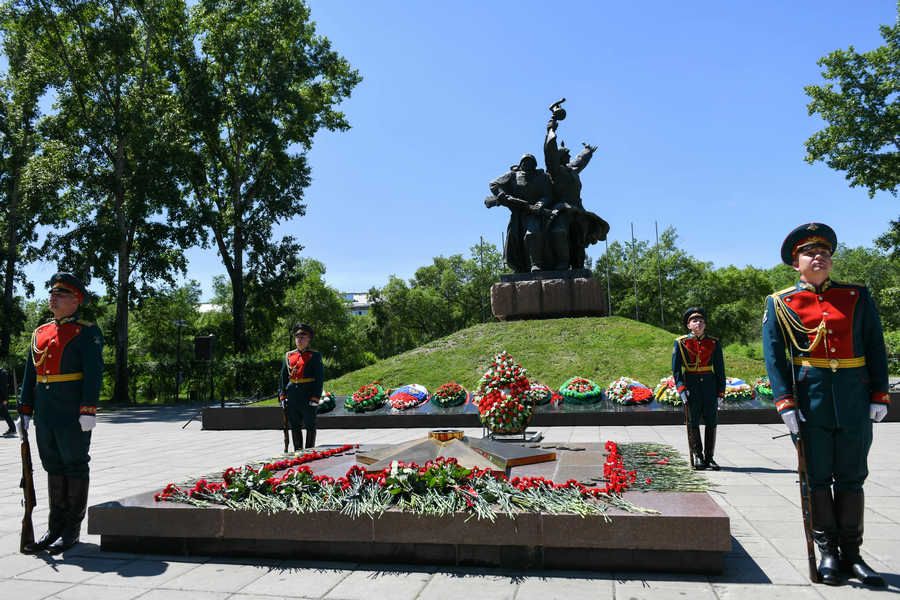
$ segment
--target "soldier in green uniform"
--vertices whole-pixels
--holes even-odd
[[[793,229],[781,247],[781,259],[799,273],[799,282],[768,297],[763,322],[763,350],[777,410],[793,436],[798,434],[804,445],[810,489],[810,526],[821,556],[818,569],[824,583],[839,586],[845,576],[856,577],[866,585],[884,587],[884,579],[864,562],[860,554],[863,532],[864,497],[863,484],[868,474],[867,457],[872,441],[872,423],[881,421],[887,414],[889,400],[886,350],[879,315],[867,287],[831,281],[832,253],[837,246],[836,234],[829,226],[813,222]]]
[[[316,416],[324,382],[324,372],[321,354],[308,348],[314,336],[314,328],[304,323],[298,323],[292,328],[296,349],[286,353],[282,366],[280,380],[280,400],[287,415],[292,434],[294,450],[315,447],[316,439]],[[306,428],[306,444],[304,445],[301,426]]]
[[[689,436],[688,443],[694,457],[693,468],[699,470],[707,469],[720,470],[714,458],[716,439],[718,403],[724,396],[726,381],[723,353],[718,339],[706,334],[706,311],[700,307],[690,307],[683,314],[683,326],[691,332],[675,340],[672,358],[672,371],[677,391],[689,412],[688,427]],[[700,437],[700,420],[705,424],[704,441]]]
[[[48,550],[54,554],[61,553],[79,542],[81,524],[86,512],[89,482],[89,449],[102,380],[102,335],[97,325],[79,319],[79,309],[86,296],[85,286],[77,277],[68,273],[58,273],[51,278],[49,306],[54,319],[35,329],[25,369],[18,409],[20,430],[27,430],[33,418],[36,428],[36,437],[41,463],[48,476],[49,515],[47,531],[40,540],[25,547],[26,554]]]

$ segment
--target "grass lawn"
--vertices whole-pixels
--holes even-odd
[[[619,317],[577,318],[485,323],[468,328],[420,347],[326,382],[325,389],[338,394],[350,394],[363,384],[376,381],[391,387],[418,382],[433,392],[440,384],[453,380],[472,390],[495,354],[505,349],[527,369],[529,378],[557,388],[568,378],[576,375],[592,379],[604,387],[620,376],[630,376],[653,388],[661,377],[671,374],[671,359],[674,337],[671,333],[653,326]],[[751,383],[765,373],[764,362],[725,353],[726,375],[743,378]]]

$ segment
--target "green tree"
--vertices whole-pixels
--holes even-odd
[[[837,50],[820,59],[817,64],[823,67],[822,75],[828,81],[823,85],[809,85],[804,88],[811,100],[807,107],[810,115],[818,114],[829,125],[806,140],[807,162],[823,161],[831,168],[845,172],[851,187],[863,186],[871,198],[877,191],[887,191],[896,196],[900,175],[900,3],[898,3],[898,22],[893,26],[882,26],[880,30],[886,44],[868,52],[859,53],[852,46],[845,50]]]
[[[303,192],[311,180],[306,154],[318,129],[345,130],[350,126],[342,113],[334,109],[361,80],[357,72],[331,46],[327,39],[317,34],[307,6],[302,0],[200,0],[192,9],[190,23],[192,37],[182,47],[180,106],[189,137],[189,157],[184,166],[193,196],[196,224],[210,235],[227,271],[233,296],[231,304],[234,347],[239,354],[249,351],[246,311],[249,287],[257,290],[259,296],[277,305],[287,286],[300,245],[289,235],[274,243],[271,232],[274,224],[305,214]]]
[[[178,226],[182,216],[184,200],[173,167],[180,141],[173,91],[175,42],[182,34],[186,11],[183,0],[110,1],[92,0],[13,0],[10,7],[23,26],[21,33],[28,43],[30,56],[47,71],[54,88],[57,112],[42,121],[48,136],[75,152],[64,181],[58,181],[71,221],[69,229],[49,234],[46,247],[52,249],[59,266],[83,275],[89,281],[91,273],[102,280],[115,300],[115,355],[114,398],[120,401],[128,400],[128,312],[135,297],[149,292],[158,280],[172,285],[177,272],[186,270],[182,248],[191,244],[187,229]]]
[[[27,40],[28,24],[16,20],[14,12],[4,7],[0,11],[0,33],[8,70],[0,75],[0,225],[3,234],[0,240],[1,278],[3,291],[0,315],[0,365],[8,360],[12,338],[20,332],[25,320],[25,313],[15,294],[15,283],[22,285],[28,296],[34,292],[33,284],[24,277],[23,266],[38,257],[36,228],[40,225],[58,224],[61,217],[56,191],[52,183],[58,180],[62,165],[60,158],[65,155],[61,148],[44,139],[37,127],[40,118],[39,99],[47,87],[47,78],[29,51]]]
[[[659,246],[640,240],[624,243],[614,242],[598,260],[593,270],[605,291],[609,289],[611,295],[610,302],[613,314],[664,327],[673,332],[681,331],[681,314],[687,306],[707,303],[708,297],[706,287],[707,277],[712,265],[694,259],[676,246],[678,236],[674,228],[668,227],[660,235]],[[660,276],[662,280],[662,293],[660,296]],[[662,304],[662,318],[659,312]]]
[[[383,288],[369,290],[373,322],[369,330],[370,345],[378,356],[385,357],[404,351],[471,325],[493,319],[490,310],[490,288],[505,268],[502,256],[494,245],[482,241],[470,249],[470,258],[466,259],[461,255],[435,257],[431,265],[419,268],[408,284],[393,275]]]
[[[322,353],[329,380],[348,371],[363,367],[371,362],[373,355],[366,352],[364,332],[360,326],[363,319],[351,315],[349,305],[340,292],[329,286],[324,282],[325,268],[321,262],[311,259],[304,259],[299,262],[297,276],[298,282],[287,291],[285,301],[280,310],[281,316],[272,336],[272,356],[283,357],[284,352],[294,347],[291,332],[293,325],[299,322],[309,323],[316,330],[312,347]]]

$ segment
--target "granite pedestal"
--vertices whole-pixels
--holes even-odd
[[[355,519],[335,512],[262,514],[217,506],[200,508],[184,504],[154,501],[153,491],[89,507],[88,532],[100,535],[101,548],[107,551],[194,555],[256,556],[350,561],[493,566],[546,569],[633,570],[720,572],[731,545],[729,518],[707,493],[627,492],[625,499],[659,514],[630,513],[611,508],[605,516],[521,513],[511,518],[499,513],[494,521],[480,520],[463,513],[445,517],[428,517],[392,510],[374,519],[366,517]],[[558,461],[512,467],[509,475],[538,475],[564,481],[602,472],[603,448],[601,443],[579,444],[582,450],[558,449]],[[352,455],[341,455],[308,464],[317,473],[340,476],[356,461]]]

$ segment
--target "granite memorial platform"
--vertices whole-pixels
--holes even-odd
[[[334,511],[299,514],[280,512],[269,514],[234,510],[221,506],[197,507],[186,504],[154,501],[155,490],[89,507],[88,533],[99,534],[102,550],[177,555],[249,556],[326,560],[496,566],[515,568],[673,571],[714,573],[722,571],[724,556],[732,548],[728,517],[706,492],[626,492],[623,497],[635,505],[658,512],[652,514],[628,512],[611,507],[604,515],[583,517],[570,514],[517,513],[512,518],[498,513],[494,521],[480,520],[465,512],[445,517],[428,517],[392,509],[375,518],[352,518]],[[605,452],[600,443],[544,447],[555,452],[557,460],[509,467],[509,476],[544,476],[556,481],[581,480],[601,473]],[[316,474],[340,476],[357,461],[354,455],[343,454],[308,463]],[[381,446],[364,446],[358,452],[377,452]]]

